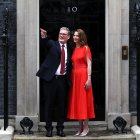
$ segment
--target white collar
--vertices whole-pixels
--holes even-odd
[[[65,42],[65,44],[60,43],[61,48],[63,44],[65,47],[67,46]]]

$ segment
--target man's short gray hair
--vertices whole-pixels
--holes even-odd
[[[61,27],[60,30],[64,30],[68,31],[68,34],[70,34],[70,31],[68,27]]]

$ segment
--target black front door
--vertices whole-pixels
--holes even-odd
[[[46,29],[50,38],[57,40],[58,32],[59,32],[59,28],[63,26],[69,27],[71,31],[73,31],[78,28],[82,28],[86,33],[88,38],[88,45],[90,46],[92,54],[92,64],[92,83],[95,101],[95,107],[96,119],[93,120],[98,120],[102,121],[105,120],[105,0],[40,0],[40,27]],[[44,109],[43,104],[44,106],[41,86],[41,82],[40,85],[40,121],[44,121],[43,115]],[[45,55],[44,51],[43,51],[40,46],[40,62],[41,64],[43,60],[45,56]]]

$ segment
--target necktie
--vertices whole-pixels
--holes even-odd
[[[61,56],[61,66],[60,73],[63,74],[64,74],[65,70],[65,54],[64,47],[66,46],[62,45]]]

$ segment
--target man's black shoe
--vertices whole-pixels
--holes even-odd
[[[46,134],[46,137],[52,137],[52,130],[48,130]]]
[[[65,137],[65,135],[63,131],[64,130],[57,130],[57,135],[61,137]]]

